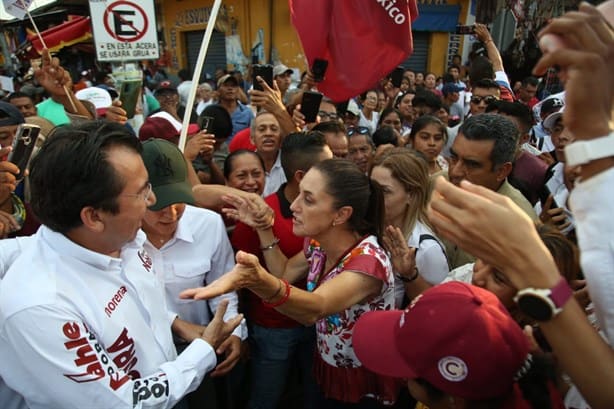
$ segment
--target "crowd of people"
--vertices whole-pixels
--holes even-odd
[[[46,50],[32,82],[0,102],[0,157],[7,158],[25,122],[41,128],[25,178],[11,160],[0,160],[0,408],[105,408],[109,407],[246,408],[612,408],[614,372],[613,229],[607,213],[614,200],[610,187],[614,176],[613,100],[614,0],[596,7],[586,4],[551,21],[539,34],[543,55],[529,77],[511,86],[498,50],[485,24],[475,24],[475,34],[487,52],[462,66],[457,59],[442,76],[405,69],[400,84],[388,76],[351,100],[338,104],[323,95],[314,120],[306,117],[309,96],[319,85],[310,71],[292,88],[292,70],[280,63],[273,68],[273,82],[219,71],[211,81],[193,85],[190,71],[181,69],[177,85],[153,65],[146,73],[134,116],[127,113],[108,74],[96,82],[75,81]],[[540,78],[555,66],[565,90],[551,95],[539,94]],[[179,146],[182,129],[187,135],[185,146]],[[185,106],[194,90],[194,106]]]

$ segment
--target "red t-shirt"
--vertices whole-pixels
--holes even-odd
[[[245,149],[256,152],[256,147],[251,141],[251,135],[250,128],[248,127],[236,133],[235,135],[229,144],[228,148],[230,153],[231,153],[240,149]]]
[[[292,226],[292,214],[289,203],[283,193],[285,183],[274,193],[265,198],[265,202],[274,210],[275,216],[273,228],[274,235],[280,240],[278,245],[283,254],[289,258],[302,251],[304,238],[293,235]],[[248,290],[246,296],[246,311],[251,322],[266,328],[288,328],[300,326],[301,324],[290,318],[263,304],[260,298]],[[261,263],[266,269],[266,265],[261,249],[261,244],[257,234],[252,228],[238,221],[232,235],[231,242],[236,251],[241,250],[257,255]],[[292,285],[305,290],[305,279]]]

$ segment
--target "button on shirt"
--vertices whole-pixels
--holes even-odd
[[[160,283],[165,289],[166,299],[169,309],[175,313],[183,320],[206,326],[212,318],[206,304],[201,300],[188,300],[179,298],[179,294],[186,289],[204,286],[216,280],[235,266],[234,255],[223,221],[219,214],[209,210],[187,205],[179,222],[174,237],[158,250],[148,240],[144,247],[153,260],[153,270]],[[236,291],[208,300],[210,310],[215,312],[220,302],[225,299],[230,300],[224,317],[226,321],[238,315],[238,299]],[[243,324],[234,330],[233,335],[243,339],[246,335],[245,325]]]
[[[167,311],[163,290],[153,274],[151,260],[143,249],[144,235],[141,231],[134,241],[123,247],[119,258],[110,257],[81,247],[63,235],[41,226],[34,240],[23,245],[18,256],[0,283],[0,375],[7,385],[22,395],[30,408],[139,407],[170,408],[184,395],[198,387],[205,374],[216,365],[215,351],[204,341],[197,338],[178,358],[172,340],[171,323],[174,316]]]

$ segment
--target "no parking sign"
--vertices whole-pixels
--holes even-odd
[[[98,61],[124,61],[154,59],[159,58],[159,53],[155,19],[154,0],[89,0],[93,31]]]

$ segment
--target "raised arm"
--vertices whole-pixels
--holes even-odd
[[[492,38],[492,37],[486,25],[477,23],[475,25],[475,34],[478,39],[483,43],[486,48],[488,58],[489,58],[493,65],[494,72],[500,71],[504,71],[504,68],[502,59],[498,49]]]

